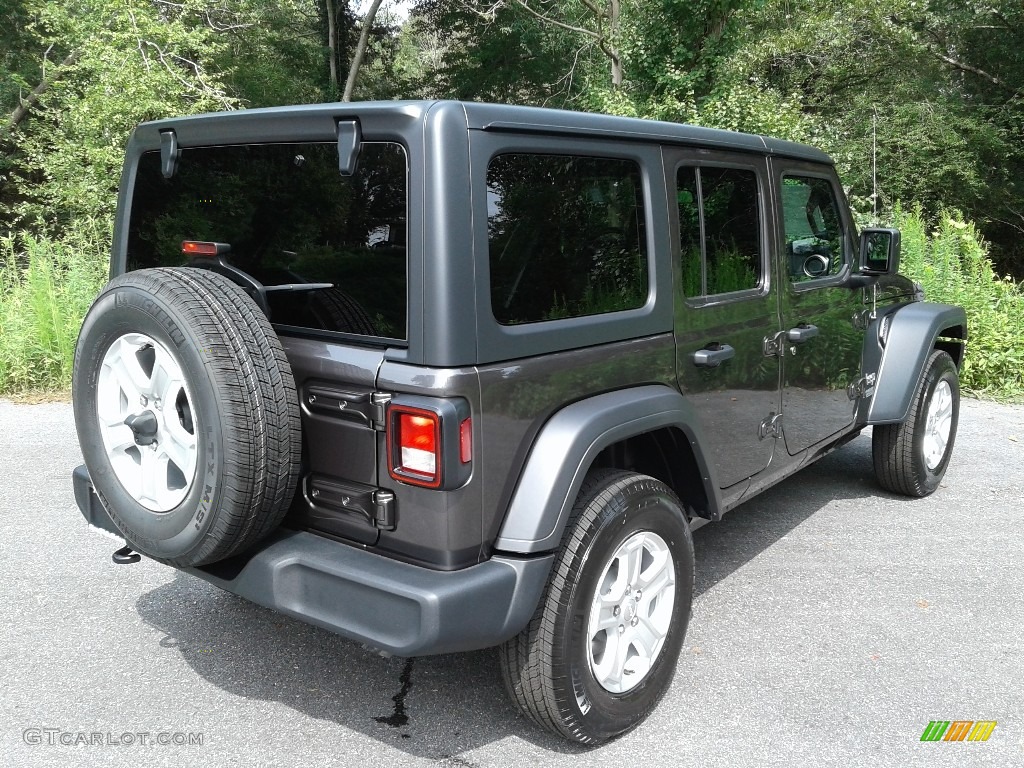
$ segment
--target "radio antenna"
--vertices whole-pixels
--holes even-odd
[[[878,224],[878,203],[877,180],[877,107],[873,105],[872,138],[872,195],[874,224]]]

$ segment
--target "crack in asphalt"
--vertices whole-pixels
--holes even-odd
[[[411,676],[413,665],[413,657],[406,660],[404,668],[400,676],[401,687],[398,693],[392,697],[394,704],[394,709],[392,714],[388,716],[379,716],[375,718],[376,722],[388,725],[394,728],[398,728],[408,724],[409,718],[406,712],[405,699],[412,687]],[[403,737],[409,737],[405,733]]]

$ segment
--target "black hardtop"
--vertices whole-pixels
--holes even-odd
[[[334,135],[336,120],[358,118],[365,132],[404,133],[418,123],[429,120],[450,126],[453,114],[471,130],[556,134],[705,147],[711,149],[773,155],[832,165],[833,161],[827,154],[814,147],[770,137],[678,123],[547,108],[470,102],[422,100],[333,103],[250,109],[165,119],[143,123],[136,130],[136,138],[147,144],[157,141],[159,131],[174,129],[181,146],[195,146],[254,142],[323,140]]]

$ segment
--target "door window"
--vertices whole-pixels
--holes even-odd
[[[845,262],[843,244],[844,236],[837,198],[830,182],[823,178],[788,175],[783,177],[781,195],[783,214],[785,245],[788,273],[792,281],[801,282],[838,275]]]
[[[683,288],[685,296],[692,298],[755,289],[762,285],[763,269],[759,186],[756,173],[747,169],[718,167],[680,167],[677,172],[677,198],[679,214]]]

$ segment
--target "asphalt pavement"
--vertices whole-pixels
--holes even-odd
[[[577,748],[542,732],[517,714],[501,686],[494,651],[412,659],[386,658],[330,633],[273,613],[157,563],[115,566],[109,557],[119,542],[86,526],[74,503],[70,472],[81,461],[69,404],[17,405],[0,400],[0,625],[0,766],[428,766],[729,766],[1024,766],[1024,407],[964,400],[953,461],[942,488],[922,501],[882,493],[872,476],[869,433],[695,534],[697,576],[694,612],[673,686],[656,712],[639,729],[598,750]],[[921,742],[921,734],[932,721],[996,721],[985,742]]]

